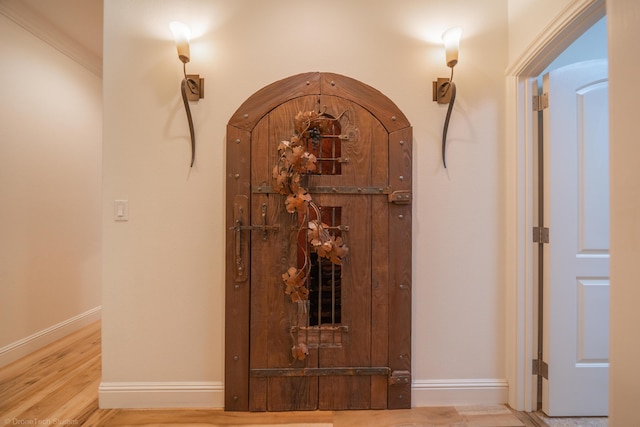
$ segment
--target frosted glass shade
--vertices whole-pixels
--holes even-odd
[[[190,48],[189,41],[190,43],[191,32],[188,26],[181,22],[177,21],[172,21],[169,25],[174,37],[176,43],[178,55],[180,60],[184,63],[188,63],[190,60]]]
[[[445,46],[446,58],[446,63],[448,67],[454,67],[458,61],[458,57],[459,43],[462,31],[460,27],[456,27],[448,30],[443,33],[442,38],[443,42]]]

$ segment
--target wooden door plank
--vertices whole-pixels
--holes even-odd
[[[273,243],[273,232],[250,231],[252,256],[251,257],[250,316],[250,360],[249,364],[251,369],[267,367],[268,338],[267,331],[264,326],[269,324],[269,307],[268,294],[261,278],[266,275],[273,275],[270,271],[273,265],[273,261],[270,257],[269,245]],[[264,118],[256,125],[251,135],[251,185],[268,180],[269,173],[269,133],[268,118]],[[269,199],[267,195],[251,195],[252,206],[249,224],[261,224],[265,222],[272,224],[277,220],[269,206]],[[264,379],[249,377],[249,411],[267,411],[267,384]],[[262,220],[263,214],[269,216],[267,221]],[[259,281],[261,285],[255,285]]]
[[[250,146],[250,133],[233,126],[227,126],[227,135],[226,230],[225,331],[225,409],[232,411],[248,411],[249,393],[249,325],[250,296],[249,292],[250,274],[250,254],[248,250],[249,232],[241,232],[245,243],[241,247],[243,259],[246,276],[237,276],[236,240],[239,236],[234,229],[234,203],[237,197],[244,197],[247,201],[247,211],[245,217],[249,216],[250,186],[250,161],[251,157]]]
[[[270,279],[273,274],[271,267],[272,263],[270,246],[273,246],[273,236],[267,235],[267,240],[263,240],[260,232],[252,232],[251,251],[251,275],[252,279],[251,286],[250,355],[249,365],[251,369],[261,368],[267,366],[267,359],[269,336],[269,329],[264,326],[269,324],[270,311],[267,288],[274,285]],[[267,411],[267,382],[262,378],[249,377],[249,411]],[[267,195],[258,194],[253,196],[252,203],[253,207],[252,214],[252,223],[256,223],[256,218],[260,218],[262,214],[262,205],[268,206],[269,200]]]
[[[342,335],[342,348],[321,348],[320,353],[320,367],[371,366],[371,266],[370,225],[368,219],[361,213],[369,212],[371,196],[361,195],[324,195],[314,197],[321,206],[340,206],[342,210],[342,224],[348,226],[349,230],[341,235],[350,250],[349,254],[342,264],[341,275],[342,326],[347,326],[350,330]],[[370,376],[333,376],[335,377],[320,377],[320,409],[368,409],[370,405]]]
[[[372,246],[372,336],[371,361],[373,366],[388,366],[389,316],[388,306],[389,302],[389,219],[389,204],[386,197],[373,197],[371,214]],[[388,134],[385,133],[384,138],[380,137],[372,139],[372,186],[386,186],[388,182],[388,167],[389,157]],[[387,409],[387,396],[388,378],[374,375],[371,379],[371,409]]]
[[[348,196],[312,195],[321,206],[329,206],[342,207],[342,224],[349,227],[349,231],[341,234],[346,244],[352,250],[342,266],[342,324],[350,329],[343,337],[342,348],[325,348],[320,351],[320,367],[371,366],[371,230],[368,218],[371,207],[371,196]],[[341,97],[323,95],[320,99],[320,109],[340,119],[341,133],[356,136],[342,142],[342,156],[350,160],[342,165],[342,173],[338,175],[319,175],[310,180],[314,185],[363,187],[371,185],[371,174],[372,140],[380,138],[386,140],[387,133],[383,126],[367,111],[359,105]],[[371,377],[336,376],[319,378],[320,392],[319,408],[324,409],[367,409],[371,407]]]
[[[302,364],[309,367],[317,367],[317,350],[311,350],[306,360],[293,362],[291,351],[293,343],[290,329],[298,319],[298,307],[285,292],[282,276],[290,267],[297,267],[297,234],[291,231],[297,226],[297,218],[285,210],[284,196],[272,193],[268,198],[268,223],[280,224],[280,231],[269,236],[268,242],[257,242],[253,253],[262,254],[263,259],[257,259],[253,266],[257,278],[252,284],[252,294],[261,295],[261,303],[265,312],[264,323],[255,327],[267,327],[264,356],[260,356],[260,362],[255,364],[255,368],[296,366]],[[298,112],[314,110],[317,106],[317,96],[304,96],[278,106],[263,121],[268,124],[268,130],[260,141],[256,139],[254,148],[259,151],[260,162],[256,161],[254,169],[254,185],[270,185],[272,181],[271,171],[278,161],[277,148],[281,140],[289,140],[294,133],[294,118]],[[272,411],[309,410],[317,409],[317,378],[269,378],[252,380],[252,384],[260,382],[262,388],[266,387],[266,409]]]
[[[412,284],[411,271],[411,253],[412,241],[411,204],[390,204],[389,211],[389,273],[390,280],[389,291],[389,366],[392,371],[411,371],[411,288]],[[394,190],[412,190],[412,132],[411,127],[389,134],[389,183]],[[411,380],[405,383],[390,384],[388,390],[388,407],[392,409],[411,408]]]
[[[284,195],[273,195],[279,214],[278,220],[284,225],[277,246],[272,246],[269,250],[278,254],[277,267],[272,273],[274,284],[269,289],[269,346],[267,367],[280,367],[295,366],[318,367],[317,350],[311,349],[305,361],[293,361],[291,350],[293,343],[290,328],[298,321],[299,315],[298,305],[292,302],[290,297],[284,293],[285,287],[280,276],[291,267],[297,267],[297,234],[291,231],[297,226],[297,218],[285,210]],[[272,411],[317,410],[317,378],[269,378],[268,383],[268,409]],[[271,168],[277,164],[277,148],[281,140],[289,140],[294,134],[294,117],[301,111],[312,111],[317,109],[317,96],[304,96],[280,105],[269,114],[269,163]]]

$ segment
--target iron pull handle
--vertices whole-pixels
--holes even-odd
[[[235,196],[233,213],[234,217],[234,226],[229,229],[234,231],[234,236],[235,274],[235,278],[236,282],[241,282],[247,280],[246,265],[244,258],[245,254],[245,251],[248,252],[248,240],[243,239],[242,233],[245,228],[243,225],[245,212],[248,210],[249,201],[247,196],[241,195]]]
[[[245,220],[244,217],[245,213],[248,209],[249,203],[247,196],[240,195],[235,197],[234,210],[234,225],[228,229],[234,230],[234,244],[235,266],[235,275],[236,281],[243,281],[247,279],[245,258],[245,254],[249,249],[248,244],[249,240],[245,240],[243,236],[243,231],[255,231],[259,230],[263,232],[262,239],[267,240],[269,231],[276,231],[280,229],[279,225],[267,225],[267,204],[263,203],[261,207],[261,224],[249,225],[244,225]]]

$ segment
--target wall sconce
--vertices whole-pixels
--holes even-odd
[[[192,153],[190,167],[193,167],[195,156],[195,135],[191,113],[189,105],[189,101],[197,101],[204,96],[204,78],[200,78],[199,74],[186,74],[186,65],[190,60],[190,45],[189,45],[191,33],[189,28],[183,22],[173,21],[169,26],[173,34],[177,48],[178,56],[183,65],[183,70],[184,78],[181,83],[181,91],[186,113],[190,131],[191,145],[191,149]]]
[[[443,33],[442,38],[445,47],[446,57],[446,65],[451,68],[451,73],[450,78],[439,78],[433,82],[433,101],[443,104],[449,104],[443,130],[442,143],[442,159],[444,168],[446,168],[446,137],[451,114],[455,100],[456,94],[456,87],[453,81],[453,74],[454,68],[458,61],[458,55],[459,43],[462,30],[458,27],[447,30]]]

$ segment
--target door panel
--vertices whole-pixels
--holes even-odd
[[[543,88],[549,95],[549,108],[543,112],[545,165],[544,172],[545,216],[550,232],[550,244],[544,245],[543,356],[548,365],[548,380],[543,381],[543,410],[550,416],[588,416],[607,415],[608,407],[609,244],[609,225],[608,108],[607,61],[591,61],[557,69],[544,76]]]
[[[291,229],[297,225],[296,219],[285,210],[284,196],[277,194],[261,194],[253,192],[251,198],[252,211],[251,224],[277,224],[279,229],[275,231],[254,231],[251,235],[251,264],[250,369],[288,367],[291,363],[291,340],[289,328],[298,315],[296,308],[284,292],[281,278],[296,255],[296,245],[291,243]],[[251,146],[251,178],[252,188],[271,185],[273,167],[277,162],[277,147],[279,141],[289,138],[292,131],[292,119],[298,112],[316,108],[317,97],[307,96],[281,105],[258,122],[252,133]],[[310,410],[317,409],[317,378],[311,377],[262,378],[250,377],[250,411],[265,411]],[[310,352],[308,360],[311,365],[317,365],[317,350]]]
[[[347,77],[326,73],[309,73],[288,78],[259,90],[238,109],[229,122],[227,149],[227,272],[225,409],[263,411],[409,408],[411,404],[411,141],[411,129],[406,118],[389,99],[374,89]],[[322,112],[327,125],[309,132],[305,150],[317,156],[317,171],[303,174],[300,185],[308,190],[317,209],[309,209],[308,216],[286,212],[284,196],[277,193],[272,173],[279,160],[278,145],[294,136],[294,119],[299,112]],[[339,265],[320,259],[308,246],[306,221],[319,217],[329,228],[331,234],[342,239],[350,251]],[[286,293],[282,275],[292,267],[299,268],[310,265],[307,283],[310,301],[297,301]],[[292,350],[307,348],[307,357],[294,357]]]
[[[319,206],[338,206],[342,208],[342,224],[348,226],[349,230],[342,233],[345,244],[351,249],[347,259],[342,263],[341,286],[341,326],[349,328],[342,334],[340,347],[319,348],[319,368],[346,367],[371,367],[371,359],[371,224],[367,219],[371,208],[370,203],[371,196],[353,196],[313,195]],[[370,376],[344,376],[328,376],[319,378],[320,409],[368,409],[370,405]]]
[[[313,200],[321,210],[338,209],[340,223],[330,225],[348,227],[340,233],[346,245],[352,250],[339,268],[340,292],[337,309],[339,322],[320,320],[299,303],[295,303],[285,294],[281,276],[300,257],[298,246],[307,242],[305,238],[300,239],[293,230],[298,220],[284,209],[284,196],[277,194],[254,194],[252,198],[252,224],[263,223],[263,204],[267,206],[267,223],[280,224],[279,231],[269,232],[267,240],[256,242],[256,235],[252,236],[251,327],[251,369],[371,367],[371,200],[373,196],[353,194],[329,194],[314,192],[314,188],[369,188],[371,184],[371,140],[386,148],[388,136],[381,124],[361,107],[352,102],[334,97],[323,97],[319,103],[323,111],[340,120],[340,132],[351,135],[348,140],[340,140],[339,151],[342,158],[338,173],[329,170],[331,162],[322,160],[336,154],[317,153],[328,174],[308,175],[308,188]],[[323,409],[362,409],[371,407],[370,375],[340,376],[277,377],[251,380],[251,410],[262,410],[266,386],[266,409],[271,411]],[[252,182],[257,186],[271,184],[271,170],[277,162],[276,146],[284,139],[289,139],[293,133],[293,119],[298,112],[318,108],[317,98],[307,97],[282,104],[257,124],[251,150],[259,154],[252,157]],[[309,356],[303,361],[292,359],[291,346],[302,341],[309,349]],[[310,298],[320,298],[320,291],[311,293]],[[299,325],[307,328],[290,331]],[[320,306],[313,299],[311,307]],[[254,353],[263,350],[266,356]]]

